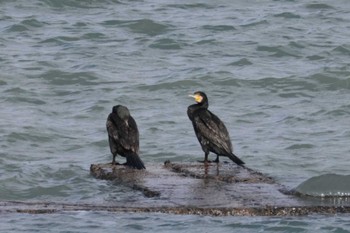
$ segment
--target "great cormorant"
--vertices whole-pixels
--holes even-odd
[[[189,106],[187,112],[189,118],[192,122],[194,129],[196,135],[203,150],[205,154],[204,162],[207,163],[208,161],[208,156],[209,152],[214,152],[217,156],[216,160],[213,161],[219,163],[219,156],[225,156],[230,158],[234,162],[239,165],[243,165],[245,163],[232,153],[232,145],[229,134],[223,122],[214,114],[208,110],[208,98],[204,92],[197,91],[193,95],[189,95],[195,99],[196,104],[194,104]]]
[[[111,152],[113,156],[112,164],[114,165],[119,163],[116,163],[115,158],[118,154],[121,156],[126,158],[126,162],[127,163],[123,164],[133,168],[141,169],[145,169],[144,163],[142,161],[139,156],[139,134],[136,122],[131,115],[127,107],[121,105],[117,105],[113,107],[113,108],[107,119],[106,126],[108,134],[109,140],[109,144]]]

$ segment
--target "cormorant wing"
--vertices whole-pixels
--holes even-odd
[[[128,123],[124,122],[120,125],[123,129],[124,130],[120,130],[120,143],[124,148],[132,151],[138,154],[139,152],[139,134],[138,130],[137,125],[134,119],[130,116],[127,122]]]
[[[116,114],[112,113],[111,113],[108,118],[107,123],[107,129],[109,136],[113,138],[115,143],[122,147],[126,150],[130,150],[133,152],[138,153],[139,151],[139,134],[135,120],[131,117],[129,117],[127,121],[125,121],[119,118]]]
[[[119,139],[118,131],[116,125],[116,123],[115,123],[117,119],[114,118],[116,118],[112,112],[108,117],[106,125],[109,137],[113,138],[115,140],[113,141],[118,141]]]
[[[201,137],[205,139],[210,142],[210,144],[214,145],[218,151],[215,152],[220,153],[232,153],[232,144],[230,140],[229,134],[224,124],[216,115],[207,110],[198,111],[198,113],[194,118],[194,120],[196,123],[197,134],[199,133]]]

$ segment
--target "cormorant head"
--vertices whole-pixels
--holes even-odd
[[[190,95],[190,97],[193,97],[198,104],[207,105],[208,105],[208,99],[205,93],[200,91],[196,91],[193,95]]]
[[[125,119],[129,117],[130,115],[130,113],[127,107],[122,105],[117,105],[115,106],[114,106],[112,111],[118,115],[121,119]]]

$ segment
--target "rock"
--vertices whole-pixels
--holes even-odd
[[[350,195],[350,175],[326,174],[321,175],[313,177],[305,181],[299,185],[292,191],[297,195],[303,196],[322,197],[327,197],[328,199],[333,198],[348,198]]]

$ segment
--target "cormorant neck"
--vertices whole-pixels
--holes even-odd
[[[207,109],[209,106],[208,102],[206,100],[205,102],[199,103],[197,105],[198,107]]]

